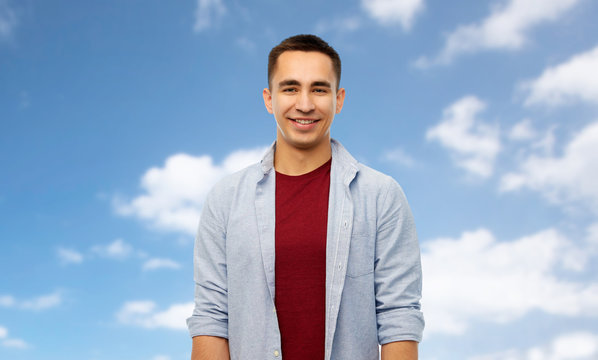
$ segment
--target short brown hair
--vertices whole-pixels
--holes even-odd
[[[318,36],[309,34],[300,34],[288,38],[284,40],[270,51],[268,59],[268,86],[271,87],[271,82],[278,58],[284,51],[313,51],[323,53],[331,58],[336,77],[337,83],[337,90],[339,89],[341,74],[341,61],[339,56],[335,49]]]

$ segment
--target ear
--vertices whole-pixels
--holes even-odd
[[[273,113],[272,106],[272,96],[270,91],[268,88],[264,88],[263,91],[263,97],[265,106],[268,112],[271,114]]]
[[[345,97],[345,89],[343,88],[341,88],[337,91],[336,96],[336,114],[340,113],[342,109]]]

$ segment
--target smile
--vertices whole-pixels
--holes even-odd
[[[288,118],[291,120],[303,125],[306,125],[314,123],[320,120],[312,119],[298,119]]]

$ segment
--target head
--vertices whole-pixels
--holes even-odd
[[[301,34],[290,37],[284,40],[270,51],[268,59],[268,83],[270,90],[272,86],[271,80],[276,69],[278,59],[283,52],[290,51],[319,52],[329,57],[332,62],[333,67],[336,78],[336,90],[338,90],[340,86],[341,72],[341,61],[339,56],[335,49],[318,36],[306,34]]]
[[[334,49],[321,39],[313,35],[298,35],[287,39],[271,50],[269,57],[268,73],[269,87],[263,90],[263,97],[267,110],[274,115],[277,125],[277,148],[292,148],[300,150],[330,151],[330,127],[335,115],[341,112],[345,95],[345,90],[339,87],[340,73],[340,58]]]

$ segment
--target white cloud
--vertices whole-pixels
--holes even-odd
[[[537,136],[537,134],[531,123],[531,119],[524,119],[513,126],[509,132],[508,136],[510,140],[521,141],[525,141],[533,139]]]
[[[112,243],[105,245],[97,245],[92,247],[92,251],[104,257],[116,259],[124,259],[130,256],[133,251],[133,247],[121,239],[115,239]]]
[[[143,270],[152,270],[164,268],[169,269],[178,269],[182,266],[180,264],[170,259],[158,258],[151,258],[153,259],[148,259],[143,265]]]
[[[60,292],[55,292],[50,294],[38,296],[38,297],[26,300],[18,301],[14,297],[10,295],[6,295],[0,296],[0,306],[14,308],[18,308],[28,310],[33,310],[37,311],[46,309],[58,306],[62,303],[62,296]]]
[[[587,242],[590,247],[591,250],[595,252],[598,251],[598,222],[595,223],[590,225],[587,230]]]
[[[337,18],[329,19],[331,18],[324,19],[318,22],[315,27],[314,33],[319,34],[327,33],[332,31],[344,33],[352,32],[358,30],[362,25],[362,21],[359,17],[355,16],[348,16],[350,17]]]
[[[518,151],[518,161],[527,157],[531,154],[547,156],[552,156],[554,152],[554,148],[556,143],[555,131],[558,127],[556,125],[552,125],[542,131],[538,130],[532,125],[532,121],[526,118],[512,126],[506,135],[513,142],[519,143],[519,145],[523,145]]]
[[[62,247],[57,249],[57,254],[60,260],[60,261],[63,265],[74,264],[79,264],[83,262],[83,255],[75,250],[64,248],[63,249]]]
[[[227,10],[224,5],[222,0],[198,0],[195,15],[194,32],[200,32],[208,28],[213,25],[214,21],[218,20],[226,14]]]
[[[449,150],[456,164],[472,174],[484,178],[489,177],[493,172],[494,160],[501,147],[498,127],[485,124],[476,116],[485,109],[486,104],[475,96],[465,96],[451,105],[443,111],[443,118],[441,122],[427,131],[426,136],[427,140],[436,140]]]
[[[411,167],[415,165],[415,160],[401,148],[395,148],[384,153],[382,157],[383,160],[389,162],[398,164],[407,167]]]
[[[524,350],[513,349],[490,354],[472,357],[468,360],[564,360],[592,360],[598,358],[598,335],[587,332],[575,332],[559,336],[554,339],[548,344],[534,347]]]
[[[58,306],[62,303],[62,295],[58,292],[56,292],[51,294],[40,296],[36,298],[24,301],[18,306],[24,309],[38,311]]]
[[[241,48],[242,49],[248,52],[252,52],[256,50],[256,45],[254,41],[253,42],[250,38],[243,36],[236,38],[235,44]]]
[[[346,33],[355,31],[362,27],[362,19],[357,16],[347,16],[349,17],[328,18],[321,20],[315,25],[314,33],[318,34],[322,34],[334,31],[335,32]]]
[[[145,259],[142,266],[143,271],[161,269],[177,269],[182,268],[180,264],[173,260],[165,258],[149,258],[145,252],[136,250],[130,244],[119,238],[110,243],[92,246],[89,251],[104,258],[122,260],[127,259],[134,255],[141,259]],[[79,263],[83,261],[83,256],[78,252],[73,250],[60,248],[58,254],[64,264],[73,263]],[[9,306],[15,301],[11,296],[0,296],[0,306]]]
[[[555,135],[554,133],[556,129],[555,125],[548,128],[542,137],[538,139],[530,145],[531,150],[539,150],[541,154],[543,154],[546,156],[550,156],[554,153],[554,149],[556,141]]]
[[[495,3],[489,16],[477,23],[460,26],[448,35],[443,48],[435,58],[422,57],[416,61],[415,65],[423,68],[438,64],[448,64],[461,54],[477,52],[483,50],[516,50],[522,48],[526,43],[528,34],[531,29],[543,23],[556,20],[581,0],[509,0]]]
[[[7,0],[0,0],[0,41],[10,39],[17,24],[17,18],[15,13],[9,5]]]
[[[115,199],[114,204],[118,214],[126,216],[133,216],[147,221],[155,227],[163,229],[182,232],[193,235],[196,230],[202,205],[206,195],[215,183],[224,176],[259,161],[265,152],[267,148],[257,148],[248,150],[239,150],[228,155],[220,165],[214,164],[212,157],[207,155],[195,156],[181,153],[173,155],[166,159],[164,167],[153,167],[146,171],[141,180],[141,186],[145,193],[129,201]]]
[[[15,338],[10,338],[2,341],[2,345],[5,347],[9,347],[13,348],[24,349],[28,347],[28,345],[24,340]]]
[[[132,301],[124,304],[117,314],[117,318],[122,324],[137,326],[145,328],[163,328],[179,330],[183,330],[187,329],[186,320],[192,313],[194,305],[193,302],[172,305],[167,309],[161,312],[156,311],[156,304],[151,301]]]
[[[170,360],[172,359],[168,356],[164,355],[158,355],[154,357],[153,356],[152,360]]]
[[[427,332],[432,333],[464,334],[472,321],[504,323],[516,320],[533,310],[539,310],[553,315],[598,317],[598,282],[589,283],[579,282],[559,278],[559,273],[580,274],[587,268],[590,255],[572,244],[564,235],[553,229],[549,229],[511,241],[497,241],[492,233],[485,229],[465,232],[458,238],[440,238],[422,243],[422,265],[425,277],[423,306],[426,312]]]
[[[10,307],[14,305],[15,304],[15,300],[12,296],[8,295],[4,295],[0,296],[0,306],[5,307]]]
[[[556,66],[545,69],[541,76],[536,79],[522,83],[521,88],[530,92],[525,101],[525,105],[538,105],[557,106],[582,101],[598,104],[598,63],[598,46],[591,50],[574,56],[565,62]]]
[[[1,326],[0,327],[0,343],[3,347],[7,347],[18,348],[23,349],[28,347],[28,344],[24,341],[20,339],[14,338],[10,338],[8,335],[8,331],[5,327]]]
[[[424,0],[362,0],[361,5],[367,13],[367,14],[378,22],[383,25],[389,25],[397,23],[401,25],[404,30],[409,30],[412,26],[415,18],[424,8]]]
[[[595,185],[598,178],[598,130],[598,122],[594,122],[583,129],[566,146],[561,157],[529,155],[519,166],[519,171],[508,173],[501,178],[500,190],[507,192],[527,188],[539,192],[553,203],[566,204],[572,203],[589,205],[590,208],[598,212],[598,186]]]

